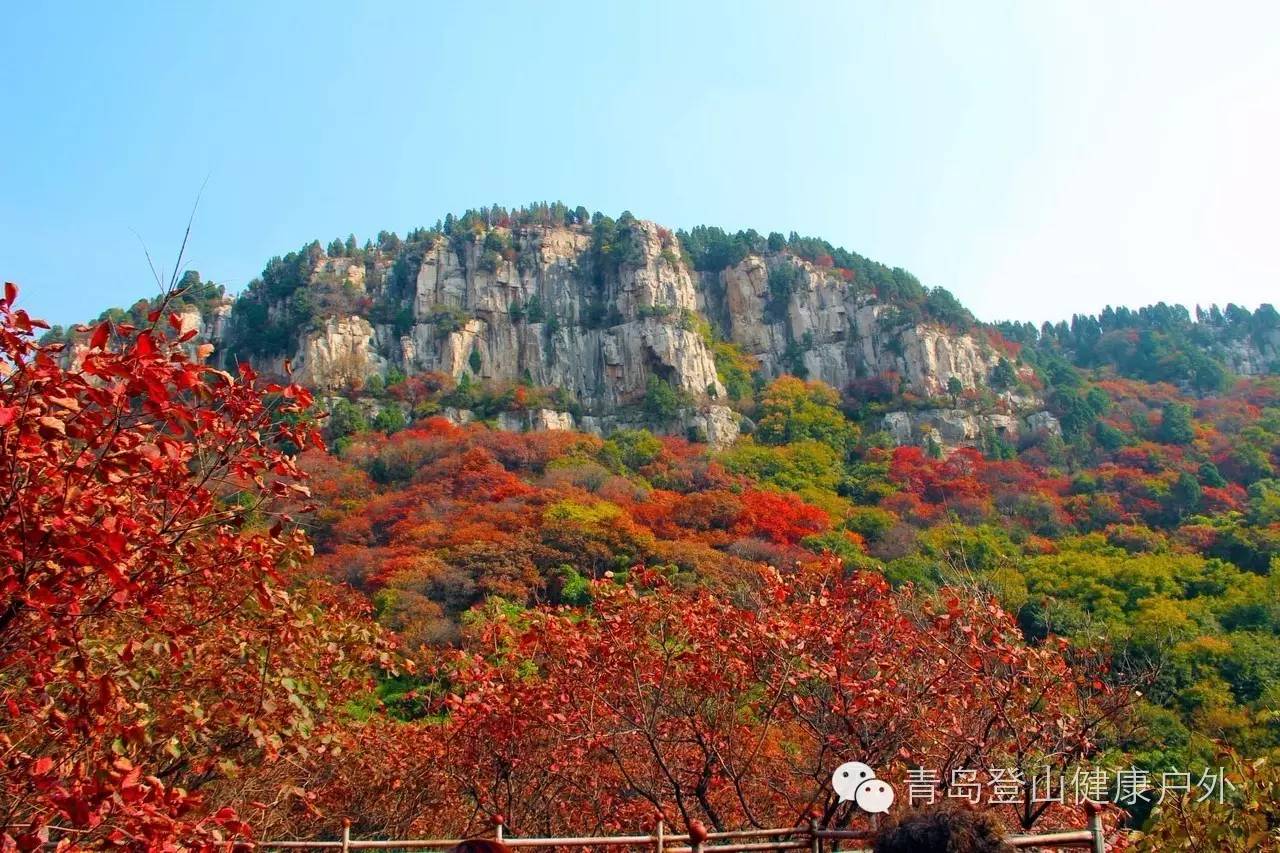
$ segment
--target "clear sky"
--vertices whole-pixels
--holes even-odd
[[[950,289],[983,319],[1055,320],[1114,304],[1280,301],[1280,3],[1100,2],[677,2],[273,3],[7,3],[0,34],[0,277],[19,282],[32,312],[65,324],[154,292],[141,247],[170,265],[196,193],[208,177],[188,259],[204,276],[241,289],[269,259],[317,238],[406,230],[468,207],[557,199],[615,215],[623,210],[679,228],[701,223],[818,235]]]

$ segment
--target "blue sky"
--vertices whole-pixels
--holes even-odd
[[[65,324],[154,292],[141,245],[171,265],[196,192],[208,177],[188,254],[190,267],[237,290],[270,258],[317,238],[406,230],[468,207],[559,199],[616,215],[623,210],[681,228],[701,223],[818,235],[951,289],[983,319],[1057,319],[1115,304],[1278,301],[1277,204],[1280,194],[1280,4],[901,2],[781,3],[489,3],[9,4],[0,38],[0,277],[19,282],[31,312]]]

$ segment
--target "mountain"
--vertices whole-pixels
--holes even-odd
[[[156,464],[180,484],[218,453],[181,453],[172,428],[134,422],[193,407],[258,449],[259,426],[186,390],[197,375],[229,394],[234,385],[168,354],[185,345],[231,369],[294,375],[319,391],[327,447],[307,447],[309,414],[287,408],[310,395],[269,384],[253,400],[262,423],[286,431],[275,470],[306,472],[306,486],[267,485],[306,532],[289,583],[325,594],[317,624],[346,633],[344,613],[378,621],[420,668],[377,673],[376,688],[325,692],[332,644],[314,642],[316,678],[299,688],[297,654],[278,650],[282,710],[317,696],[343,754],[340,766],[302,729],[301,762],[257,762],[253,738],[210,740],[200,704],[183,753],[240,741],[244,771],[207,783],[202,765],[176,770],[175,783],[203,785],[211,812],[267,785],[315,792],[317,810],[263,806],[265,837],[336,835],[352,813],[360,835],[473,836],[478,803],[544,833],[634,825],[658,803],[708,787],[701,818],[721,827],[790,819],[828,780],[831,744],[858,732],[888,732],[859,754],[904,780],[909,766],[945,771],[959,737],[982,767],[1004,767],[1010,755],[1174,775],[1227,765],[1248,803],[1272,800],[1247,773],[1280,761],[1280,385],[1275,308],[1114,308],[1058,324],[979,323],[947,292],[817,239],[700,227],[685,232],[548,204],[516,212],[482,209],[406,235],[315,243],[273,260],[239,298],[189,272],[165,322],[152,299],[102,315],[116,327],[48,333],[54,342],[0,388],[7,435],[24,434],[23,453],[61,447],[57,471],[95,478],[79,440],[132,449],[139,461],[110,527],[95,513],[44,510],[84,498],[49,475],[16,478],[40,497],[41,529],[84,528],[60,556],[37,561],[76,580],[85,553],[109,567],[142,505],[168,530],[171,495],[152,486]],[[695,735],[664,738],[681,773],[659,772],[648,740],[608,754],[563,745],[634,734],[634,720],[537,712],[572,705],[578,684],[616,685]],[[244,535],[279,539],[237,472],[206,496],[219,513],[243,510],[245,529],[203,541],[218,558]],[[773,812],[757,811],[693,744],[707,730],[732,741]],[[157,654],[188,690],[187,664],[149,642],[119,684],[149,697]],[[181,613],[247,587],[204,580],[169,613],[174,632],[188,634]],[[98,376],[132,376],[142,406],[123,406],[55,358]],[[1121,801],[1136,823],[1171,831],[1168,805]],[[129,746],[156,768],[173,767],[166,731]],[[857,699],[811,742],[812,711],[835,696]],[[797,680],[791,664],[813,648],[842,657]],[[105,398],[124,432],[82,426]],[[152,629],[155,619],[127,617],[107,639]],[[233,668],[256,662],[226,633]],[[13,311],[0,318],[29,335],[30,319]],[[635,796],[636,778],[659,784],[651,798]],[[221,636],[222,619],[199,618],[197,628]],[[925,645],[887,642],[909,627]],[[225,446],[224,432],[196,435],[207,447]],[[1008,734],[969,743],[997,721]],[[117,760],[115,737],[100,744],[108,765]],[[240,700],[218,677],[210,695]],[[779,777],[801,787],[772,800]],[[1027,752],[1026,731],[1050,740]],[[1176,848],[1155,835],[1144,851]],[[105,550],[82,545],[103,529]],[[465,808],[426,808],[424,796]],[[9,525],[29,524],[18,502]],[[685,674],[673,692],[669,663]],[[150,702],[126,705],[152,718]],[[114,489],[120,469],[100,474]]]
[[[600,216],[593,225],[484,225],[479,217],[450,226],[449,233],[418,233],[402,246],[385,245],[361,257],[308,251],[280,261],[298,273],[280,277],[272,267],[235,306],[223,349],[233,357],[245,352],[277,369],[288,356],[299,378],[322,391],[339,391],[398,370],[409,375],[431,371],[487,383],[523,383],[558,389],[580,426],[599,433],[641,417],[656,383],[669,387],[680,404],[673,425],[699,432],[718,444],[731,442],[739,428],[728,403],[747,394],[743,377],[731,378],[733,364],[751,364],[767,379],[789,371],[844,388],[857,378],[896,374],[910,391],[926,396],[940,392],[954,375],[969,389],[985,384],[1001,353],[987,341],[914,317],[848,271],[809,261],[784,249],[752,253],[721,269],[701,268],[672,230],[624,214],[616,223]],[[562,417],[542,414],[540,423],[572,424]]]
[[[1058,433],[1063,410],[1044,394],[1048,370],[1110,368],[1120,375],[1211,391],[1225,387],[1228,375],[1273,372],[1280,363],[1280,316],[1269,304],[1252,313],[1233,305],[1198,312],[1195,323],[1181,305],[1112,310],[1058,324],[980,324],[946,291],[818,239],[701,227],[678,233],[624,212],[617,220],[558,204],[519,209],[483,208],[400,237],[385,231],[360,248],[354,237],[309,245],[271,261],[237,300],[189,274],[182,321],[214,346],[223,367],[247,360],[263,373],[287,371],[325,396],[369,397],[404,377],[430,376],[435,384],[458,384],[443,407],[453,420],[487,419],[506,429],[578,428],[600,434],[634,426],[684,434],[724,447],[752,425],[738,406],[769,380],[785,374],[820,380],[844,393],[853,405],[872,406],[892,441],[946,447],[1014,442],[1034,433]],[[517,386],[527,401],[515,405]]]

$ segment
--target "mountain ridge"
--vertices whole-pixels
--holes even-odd
[[[581,428],[602,434],[622,426],[647,425],[728,445],[748,423],[734,405],[763,383],[784,374],[821,380],[858,401],[886,395],[901,405],[882,423],[894,440],[972,445],[985,430],[1014,435],[1022,428],[1056,430],[1041,391],[1056,361],[1206,389],[1221,388],[1228,375],[1273,372],[1280,360],[1280,317],[1273,308],[1197,311],[1196,323],[1180,305],[1104,311],[1099,317],[1075,316],[1070,324],[979,323],[949,292],[815,238],[743,231],[732,235],[709,225],[678,233],[625,212],[617,219],[557,204],[519,209],[482,208],[399,237],[386,231],[360,248],[354,237],[306,247],[268,262],[261,276],[235,299],[188,273],[181,322],[212,344],[223,367],[246,359],[262,372],[286,372],[325,395],[360,396],[366,386],[383,387],[400,377],[440,373],[456,384],[556,389],[534,414],[505,412],[504,428]],[[464,421],[475,413],[460,406],[451,416]]]

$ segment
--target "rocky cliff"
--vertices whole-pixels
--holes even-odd
[[[923,397],[946,393],[949,379],[957,379],[963,389],[984,388],[1001,355],[989,344],[962,332],[910,320],[892,304],[883,301],[856,282],[846,282],[836,274],[795,257],[781,253],[769,258],[753,256],[718,274],[702,288],[706,306],[720,318],[731,340],[758,359],[766,376],[800,372],[843,390],[857,379],[894,375],[902,381],[903,388]]]
[[[845,403],[897,441],[946,446],[1052,438],[1061,431],[1043,396],[1060,415],[1075,406],[1069,374],[1079,371],[1178,385],[1191,394],[1221,391],[1237,376],[1280,372],[1280,313],[1271,305],[1200,309],[1162,303],[1133,310],[1121,307],[1040,327],[1028,322],[979,323],[946,290],[926,287],[904,270],[885,266],[816,238],[704,227],[677,233],[624,213],[618,220],[555,203],[512,210],[481,208],[399,237],[386,231],[360,248],[353,237],[275,257],[237,299],[189,271],[174,307],[183,328],[212,343],[221,366],[248,360],[263,374],[291,374],[332,402],[354,396],[371,415],[388,403],[387,385],[418,376],[392,396],[406,417],[439,411],[458,420],[481,417],[506,430],[583,429],[604,434],[624,426],[684,433],[721,445],[735,440],[764,383],[785,373],[820,380],[845,394]],[[129,309],[110,309],[100,318],[141,324],[154,303],[143,299]],[[67,343],[66,358],[75,359],[88,334],[56,329],[49,336]],[[431,388],[431,401],[406,402],[407,387]]]
[[[607,414],[643,401],[649,377],[655,376],[697,401],[713,400],[724,395],[708,345],[686,318],[696,310],[697,297],[692,277],[673,251],[675,238],[648,222],[636,222],[631,235],[631,258],[618,266],[615,275],[596,276],[589,236],[564,229],[526,229],[517,235],[523,263],[503,258],[486,269],[479,241],[464,242],[460,251],[441,239],[423,258],[412,287],[413,324],[390,355],[405,372],[436,370],[458,377],[468,372],[481,380],[524,381],[568,390],[592,413]]]
[[[1227,342],[1222,347],[1223,360],[1232,372],[1242,375],[1262,375],[1275,372],[1280,365],[1280,329],[1271,329],[1252,336]]]
[[[582,428],[598,431],[639,424],[691,431],[723,445],[737,436],[739,418],[731,409],[712,346],[716,337],[754,359],[764,380],[793,372],[845,389],[856,380],[879,377],[923,398],[946,393],[951,379],[965,389],[984,388],[1002,353],[971,334],[914,320],[866,286],[783,251],[755,253],[718,272],[694,271],[675,234],[653,223],[624,217],[606,245],[591,229],[559,226],[496,226],[461,234],[427,233],[395,252],[372,252],[359,263],[313,250],[300,258],[295,289],[262,287],[237,301],[234,315],[192,318],[203,334],[236,358],[267,334],[238,319],[255,314],[290,333],[279,351],[250,353],[259,369],[281,372],[287,358],[297,379],[327,393],[360,386],[377,376],[439,372],[465,382],[518,383],[559,389],[576,403],[577,418],[558,413],[511,415],[500,422],[505,428]],[[671,388],[681,407],[665,424],[653,424],[644,407],[655,381]],[[286,318],[304,303],[310,316],[289,328]]]

